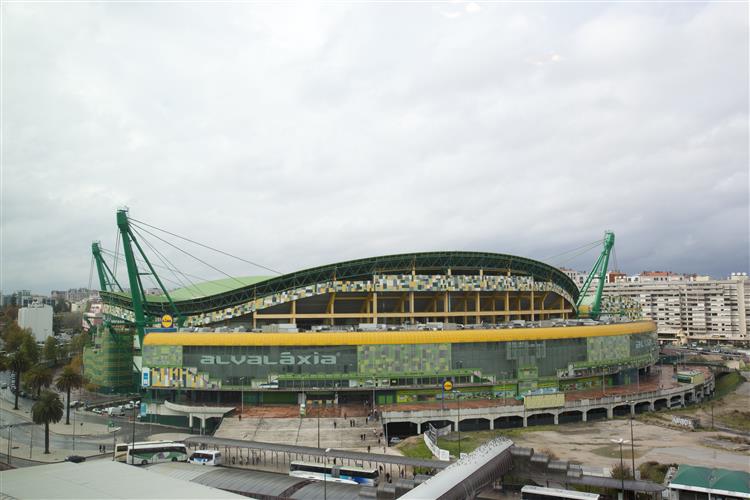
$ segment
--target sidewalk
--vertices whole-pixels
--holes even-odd
[[[76,420],[75,410],[71,408],[70,420],[70,424],[66,426],[65,421],[66,410],[64,408],[62,419],[57,423],[50,424],[50,432],[62,435],[91,436],[96,436],[109,435],[107,425],[88,422],[83,422]],[[30,411],[20,409],[18,410],[13,409],[12,405],[9,407],[3,404],[2,410],[15,415],[31,423],[32,419]]]

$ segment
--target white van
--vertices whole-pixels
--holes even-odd
[[[194,464],[215,466],[223,464],[223,460],[222,453],[218,450],[199,450],[194,452],[190,455],[188,459],[188,463]]]

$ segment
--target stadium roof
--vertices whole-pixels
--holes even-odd
[[[182,301],[206,297],[219,294],[255,284],[271,278],[270,276],[249,276],[247,277],[234,277],[197,283],[181,288],[169,291],[170,298],[175,301]],[[151,302],[163,302],[167,300],[165,295],[160,294],[158,295],[147,295],[147,300]]]
[[[257,277],[217,280],[212,287],[217,292],[197,297],[179,299],[175,297],[175,304],[180,314],[198,314],[236,305],[276,293],[335,280],[346,280],[367,279],[376,274],[405,274],[413,271],[417,273],[445,273],[450,268],[455,274],[461,271],[482,269],[487,272],[509,272],[514,275],[532,276],[536,281],[551,282],[561,287],[575,302],[579,294],[578,286],[564,273],[558,269],[542,262],[522,257],[504,254],[478,252],[451,251],[414,253],[374,257],[330,264],[273,277]],[[145,305],[147,314],[158,316],[172,311],[164,296],[152,296]],[[133,308],[128,294],[104,292],[100,293],[105,302],[129,309]],[[256,280],[242,285],[241,280]],[[220,287],[230,287],[236,284],[236,288],[224,289]]]
[[[681,464],[675,476],[670,483],[670,488],[743,497],[750,498],[750,473],[726,469],[701,467]]]

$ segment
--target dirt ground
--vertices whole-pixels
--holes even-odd
[[[633,420],[634,449],[637,465],[648,460],[663,463],[689,463],[693,465],[725,468],[750,472],[750,439],[726,433],[684,430]],[[610,440],[622,438],[630,441],[630,424],[628,418],[584,424],[563,425],[554,430],[533,431],[521,433],[510,437],[517,446],[530,447],[538,451],[546,449],[551,451],[561,459],[592,466],[611,467],[619,463],[619,446]],[[630,444],[626,444],[622,450],[626,463],[630,463]]]
[[[633,422],[634,449],[637,465],[646,461],[656,461],[662,463],[689,463],[693,465],[725,468],[750,472],[750,433],[737,432],[733,433],[704,430],[691,431],[671,424],[672,416],[677,415],[699,418],[704,427],[711,427],[711,410],[709,404],[701,408],[690,408],[639,415]],[[518,446],[531,447],[538,451],[546,449],[550,450],[561,459],[593,466],[610,467],[619,463],[619,446],[610,440],[620,438],[630,440],[630,421],[626,417],[622,419],[563,425],[538,431],[530,430],[515,433],[510,437]],[[714,420],[718,426],[725,416],[750,411],[750,382],[744,382],[732,393],[714,403]],[[626,463],[630,463],[630,443],[623,446],[623,455]]]

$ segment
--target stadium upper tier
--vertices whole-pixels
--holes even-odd
[[[538,261],[513,255],[492,253],[453,251],[400,254],[347,261],[303,270],[274,277],[261,277],[234,278],[202,283],[169,293],[180,317],[188,317],[243,305],[286,292],[291,292],[336,283],[375,281],[373,277],[416,276],[495,276],[501,279],[516,277],[529,277],[533,282],[548,284],[574,305],[580,291],[573,281],[559,269]],[[129,293],[101,292],[102,299],[114,316],[130,316],[126,313],[132,310],[132,302]],[[158,317],[166,313],[175,314],[165,295],[148,296],[145,306],[147,316]],[[378,284],[373,284],[373,289],[378,291]],[[387,286],[380,291],[389,291]]]

